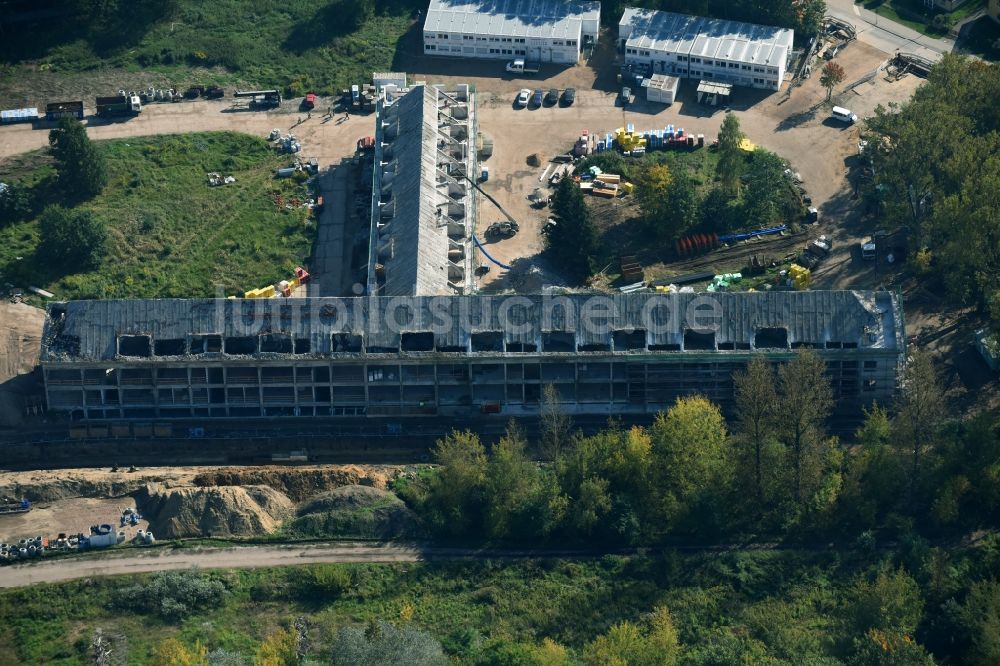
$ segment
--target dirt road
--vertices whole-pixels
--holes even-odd
[[[12,303],[4,301],[0,303],[0,427],[18,425],[22,422],[25,406],[25,395],[30,393],[34,382],[29,375],[37,364],[44,318],[44,311],[23,303]]]
[[[173,134],[206,131],[234,131],[265,136],[274,128],[294,133],[303,145],[302,158],[317,158],[323,168],[354,152],[359,137],[373,134],[373,116],[352,116],[345,120],[344,113],[328,118],[323,117],[330,102],[323,99],[311,114],[293,109],[291,101],[286,108],[275,111],[249,111],[242,105],[234,105],[232,101],[203,101],[153,104],[145,106],[139,117],[110,121],[89,117],[84,121],[91,139],[106,139],[163,134]],[[0,128],[0,159],[48,146],[48,123],[39,123],[36,128],[31,125],[11,125]]]
[[[185,569],[196,567],[203,569],[257,568],[303,564],[369,562],[414,562],[424,558],[423,550],[413,546],[385,544],[378,545],[358,544],[323,544],[299,546],[254,546],[223,548],[192,548],[99,554],[0,567],[0,588],[22,587],[42,583],[50,583],[89,577],[141,573]]]

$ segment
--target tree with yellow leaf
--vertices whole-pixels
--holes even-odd
[[[208,666],[207,649],[197,641],[194,646],[190,648],[175,638],[167,638],[160,642],[154,652],[154,663],[158,666]]]
[[[297,652],[297,634],[291,629],[284,629],[272,633],[262,642],[257,651],[254,661],[254,666],[298,666],[300,662]]]

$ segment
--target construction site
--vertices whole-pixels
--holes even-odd
[[[327,101],[307,94],[297,109],[331,107],[321,119],[303,115],[277,138],[303,142],[317,158],[317,237],[312,260],[273,285],[250,284],[233,299],[54,302],[47,307],[41,345],[38,404],[49,419],[98,423],[130,422],[142,431],[180,432],[166,424],[252,419],[298,419],[487,418],[496,414],[536,418],[544,385],[554,385],[569,412],[579,415],[629,414],[648,418],[680,396],[701,393],[726,406],[732,400],[732,374],[756,354],[781,362],[802,348],[816,349],[826,360],[843,410],[892,398],[907,342],[901,296],[858,282],[841,291],[819,291],[837,282],[790,272],[777,289],[755,294],[737,284],[741,266],[763,266],[762,257],[798,256],[818,243],[830,255],[830,243],[807,233],[777,228],[775,235],[736,233],[724,241],[691,237],[671,260],[622,251],[621,278],[629,288],[572,289],[543,255],[550,193],[585,154],[614,150],[630,158],[655,150],[708,151],[720,123],[716,108],[700,100],[693,81],[675,85],[666,99],[661,94],[617,108],[620,96],[593,79],[592,67],[571,67],[549,79],[553,101],[572,89],[569,103],[509,106],[520,81],[419,73],[425,62],[417,57],[414,74],[382,74]],[[795,156],[794,177],[822,211],[844,185],[843,163],[857,148],[851,131],[835,133],[815,116],[823,93],[814,76],[788,87],[788,94],[741,90],[728,109],[740,117],[750,145]],[[94,126],[96,137],[184,130],[182,119],[269,135],[295,119],[270,89],[239,91],[253,103],[277,105],[261,114],[220,113],[211,103],[152,106],[129,124]],[[890,99],[905,99],[917,84],[912,69],[890,67],[889,76],[868,76],[886,70],[879,51],[833,32],[817,51],[835,44],[849,76],[863,82],[850,86],[851,108],[861,114]],[[613,216],[629,209],[632,184],[615,173],[577,175],[597,210]],[[596,332],[583,325],[595,297],[613,302],[616,319]],[[692,300],[713,298],[719,320],[708,325],[686,318]],[[563,297],[567,314],[545,319],[546,302]],[[835,253],[854,244],[838,228],[833,233]],[[701,280],[682,290],[660,288],[695,275]],[[25,149],[34,137],[20,127],[11,136]],[[659,307],[670,311],[668,331],[654,317]],[[840,261],[827,259],[824,273]],[[575,150],[585,138],[586,153]]]

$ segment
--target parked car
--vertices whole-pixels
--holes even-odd
[[[559,98],[559,91],[556,89],[550,89],[546,95],[544,100],[545,106],[553,106],[558,102]]]
[[[563,91],[561,98],[561,104],[564,106],[568,106],[572,105],[575,100],[575,95],[576,93],[575,88],[568,88]]]
[[[528,89],[521,89],[517,97],[516,102],[518,106],[523,107],[527,106],[532,92]]]
[[[532,101],[532,106],[536,107],[536,108],[541,106],[543,101],[543,93],[541,89],[536,89],[533,94]]]

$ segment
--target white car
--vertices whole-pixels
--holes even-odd
[[[521,89],[517,97],[517,102],[518,106],[522,107],[526,107],[528,103],[532,93],[530,89]]]

